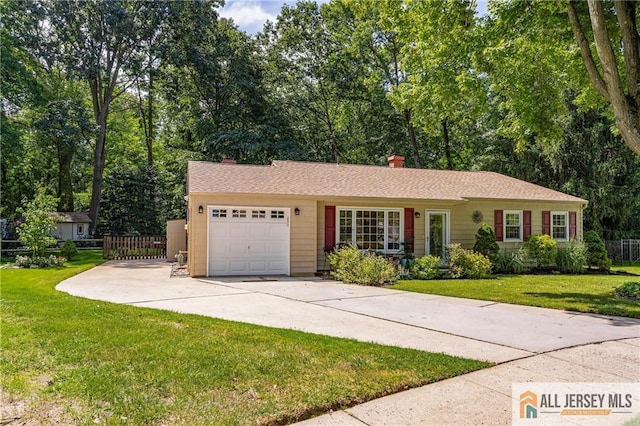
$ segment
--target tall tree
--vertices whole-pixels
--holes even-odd
[[[150,39],[156,27],[166,13],[166,5],[161,2],[149,2],[141,0],[123,1],[92,0],[88,1],[73,0],[62,2],[51,0],[40,0],[23,4],[24,11],[40,19],[38,37],[33,38],[34,44],[30,49],[41,58],[52,56],[65,65],[68,73],[83,79],[87,82],[92,99],[93,119],[98,130],[94,145],[92,192],[89,214],[92,220],[91,229],[95,230],[99,212],[107,143],[107,123],[112,102],[129,88],[132,82],[126,79],[126,71],[133,68],[140,59],[137,54],[143,41]]]
[[[383,88],[386,93],[397,91],[400,85],[406,82],[409,76],[408,70],[403,67],[404,55],[404,42],[400,37],[396,28],[390,25],[390,16],[398,16],[402,13],[403,3],[392,0],[361,0],[355,1],[339,0],[331,3],[324,10],[324,15],[340,23],[339,29],[346,37],[342,41],[349,46],[350,51],[362,58],[366,58],[365,67],[371,71],[367,78],[372,79]],[[406,134],[411,149],[414,166],[420,169],[421,163],[417,136],[413,120],[413,112],[411,107],[407,106],[398,110],[403,116],[406,129]]]
[[[442,141],[441,151],[444,157],[444,166],[452,170],[455,166],[453,158],[454,150],[452,136],[452,128],[455,123],[469,118],[482,102],[474,99],[484,93],[479,82],[479,74],[475,68],[472,59],[475,50],[475,3],[471,1],[449,0],[438,0],[426,2],[389,2],[390,7],[382,10],[383,28],[386,32],[396,35],[399,43],[403,46],[402,73],[407,77],[393,89],[390,95],[392,102],[398,109],[411,111],[413,118],[426,132],[439,135]]]
[[[597,56],[593,54],[590,41],[584,28],[585,19],[580,14],[581,4],[575,0],[569,0],[567,9],[575,39],[579,47],[583,62],[593,85],[597,90],[611,105],[616,125],[626,143],[636,154],[640,155],[640,40],[637,27],[637,1],[620,1],[606,2],[599,0],[588,0],[588,14]]]

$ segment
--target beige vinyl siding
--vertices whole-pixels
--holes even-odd
[[[532,234],[542,234],[542,211],[576,211],[576,239],[582,239],[582,203],[571,203],[495,200],[473,200],[461,202],[395,201],[380,199],[374,199],[353,201],[349,199],[332,198],[317,202],[317,214],[318,220],[317,235],[318,265],[322,270],[326,263],[324,252],[324,207],[328,205],[340,207],[412,208],[420,213],[420,218],[414,218],[414,251],[416,256],[421,256],[425,254],[426,216],[426,210],[448,210],[450,214],[450,243],[461,243],[463,247],[472,248],[475,242],[475,235],[482,222],[478,223],[473,222],[472,215],[475,210],[482,212],[484,222],[494,227],[494,210],[532,210]],[[516,248],[521,246],[522,242],[499,242],[500,246],[506,248]]]
[[[207,268],[207,241],[208,237],[207,226],[207,206],[212,205],[244,206],[251,207],[285,207],[290,208],[290,272],[291,276],[311,275],[317,271],[316,240],[316,201],[312,199],[297,197],[263,196],[259,195],[229,194],[220,195],[214,194],[190,194],[188,206],[188,260],[189,272],[191,276],[205,276]],[[202,204],[205,213],[199,215],[198,208]],[[301,214],[296,216],[294,212],[296,207],[300,209]]]

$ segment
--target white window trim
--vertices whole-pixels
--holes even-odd
[[[550,231],[551,237],[560,242],[565,242],[569,241],[569,211],[550,211]],[[565,232],[566,238],[554,238],[553,235],[554,225],[553,221],[554,215],[561,216],[559,215],[565,216]]]
[[[366,207],[360,207],[336,206],[335,229],[335,241],[340,244],[340,211],[352,211],[352,221],[351,244],[356,244],[356,211],[385,211],[384,246],[384,250],[374,250],[378,253],[391,254],[395,254],[403,252],[405,239],[404,236],[404,219],[403,208]],[[400,249],[388,249],[388,212],[398,212],[400,220]]]
[[[503,210],[503,242],[523,242],[523,210]],[[507,225],[507,219],[506,221],[507,214],[519,214],[519,238],[515,239],[516,238],[507,238],[507,231],[506,233]]]
[[[451,226],[450,216],[451,216],[450,210],[442,210],[444,209],[434,210],[426,209],[425,212],[425,254],[430,255],[429,241],[431,237],[430,233],[429,224],[429,215],[433,213],[434,214],[444,214],[446,224],[444,232],[444,239],[443,244],[445,248],[445,253],[447,252],[446,247],[450,244]],[[439,261],[444,264],[445,259],[443,258]]]

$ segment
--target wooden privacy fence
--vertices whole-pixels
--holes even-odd
[[[640,240],[626,239],[628,240],[610,240],[604,241],[608,255],[613,261],[622,262],[628,261],[629,262],[633,262],[640,259]]]
[[[144,259],[157,259],[166,258],[166,236],[126,236],[104,235],[103,240],[103,256],[105,259],[116,260]]]

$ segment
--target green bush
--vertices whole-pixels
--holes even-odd
[[[75,244],[72,240],[66,240],[63,244],[60,251],[62,256],[69,260],[71,260],[78,254],[78,250]]]
[[[577,274],[582,272],[586,264],[587,258],[586,254],[587,252],[587,248],[585,244],[574,240],[571,240],[566,247],[559,248],[557,252],[556,261],[557,266],[560,272],[573,274]]]
[[[545,266],[553,264],[555,262],[557,253],[557,242],[550,236],[545,234],[543,235],[533,235],[525,242],[524,247],[530,259],[536,262],[536,266]]]
[[[598,269],[608,271],[611,266],[611,261],[608,256],[604,243],[596,231],[587,231],[584,236],[584,242],[587,248],[586,257],[586,262],[589,268],[594,267]]]
[[[633,282],[629,281],[624,283],[620,286],[615,289],[615,294],[620,297],[627,299],[636,300],[640,300],[640,282]]]
[[[425,279],[425,280],[438,278],[440,274],[440,258],[432,255],[428,255],[416,259],[411,271],[413,278],[418,279]]]
[[[483,223],[476,233],[475,237],[476,241],[473,248],[474,251],[482,254],[490,258],[493,256],[497,255],[500,249],[496,241],[496,237],[494,232],[490,225]]]
[[[45,268],[50,267],[61,267],[66,260],[65,258],[53,255],[47,256],[34,256],[30,257],[17,255],[16,257],[15,266],[24,268],[35,267]]]
[[[452,244],[448,246],[449,254],[449,273],[452,278],[482,278],[488,276],[491,268],[491,261],[483,254],[462,248],[459,244]]]
[[[354,246],[350,246],[327,255],[327,260],[333,270],[331,275],[335,278],[346,283],[351,283],[363,285],[382,285],[386,283],[393,283],[396,279],[396,269],[391,261],[373,253],[364,253]]]
[[[526,271],[524,260],[525,256],[523,250],[502,250],[492,258],[493,273],[504,274],[520,274]]]
[[[56,228],[56,220],[49,214],[55,211],[55,206],[58,200],[52,196],[46,194],[44,188],[39,188],[34,199],[29,202],[25,202],[26,209],[20,208],[17,210],[24,215],[25,221],[19,225],[17,230],[19,239],[31,252],[32,256],[43,256],[46,248],[55,244],[57,240],[50,235]]]

